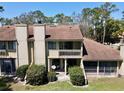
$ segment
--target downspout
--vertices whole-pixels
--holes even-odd
[[[26,82],[26,78],[27,78],[27,72],[24,78],[24,82],[25,82],[24,85],[26,84],[27,82]],[[28,70],[34,63],[32,60],[31,63],[29,64]],[[27,32],[29,36],[28,30],[29,30],[29,24],[27,24]],[[28,36],[27,36],[27,43],[28,43]],[[28,45],[28,48],[29,48],[29,45]],[[29,53],[29,51],[28,52]],[[29,56],[29,55],[28,55]],[[29,57],[28,57],[29,58]]]
[[[19,56],[18,45],[19,45],[18,42],[19,41],[16,42],[17,48],[16,46],[17,50],[17,58],[18,68],[19,66]]]

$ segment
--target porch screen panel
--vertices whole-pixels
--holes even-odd
[[[115,75],[117,71],[117,62],[99,62],[99,74],[102,75]]]
[[[87,75],[96,75],[97,73],[97,62],[92,61],[94,62],[86,62],[85,60],[84,65],[85,71]]]

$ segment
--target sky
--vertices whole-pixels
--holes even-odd
[[[20,2],[22,3],[16,2],[2,2],[4,3],[0,3],[0,6],[3,6],[5,10],[4,12],[0,14],[0,16],[7,18],[11,18],[17,16],[18,16],[23,13],[26,12],[37,10],[41,10],[46,16],[53,16],[58,13],[64,13],[66,15],[71,16],[73,12],[78,12],[76,13],[82,12],[80,11],[84,8],[92,8],[100,6],[100,5],[104,3],[100,2],[76,2],[78,3],[74,2],[64,2],[66,3],[62,2],[63,3],[59,2],[35,2],[37,3],[31,2]],[[116,19],[121,19],[122,17],[122,12],[124,9],[124,2],[113,2],[114,5],[115,3],[118,9],[119,7],[119,11],[112,13],[112,15],[111,16]]]

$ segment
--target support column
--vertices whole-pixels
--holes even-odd
[[[117,70],[116,74],[118,77],[119,73],[119,62],[117,62]]]
[[[63,59],[60,59],[60,68],[62,71],[63,67]]]
[[[65,59],[65,68],[64,66],[65,70],[65,76],[67,73],[67,59]]]
[[[51,65],[50,59],[48,57],[48,73],[50,71]]]
[[[15,61],[16,71],[19,66],[18,60],[19,59],[15,58]]]
[[[0,62],[0,77],[1,75],[1,60]]]
[[[56,49],[59,50],[59,42],[56,42]]]
[[[85,82],[85,84],[89,84],[88,83],[85,71],[83,62],[83,58],[81,58],[80,67],[82,68],[84,76]]]
[[[99,60],[97,63],[97,77],[99,77]]]
[[[83,56],[83,43],[81,43],[81,56]]]

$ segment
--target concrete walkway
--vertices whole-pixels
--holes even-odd
[[[65,75],[65,73],[61,72],[56,76],[58,77],[58,81],[65,81],[70,79],[69,76],[70,75]]]

